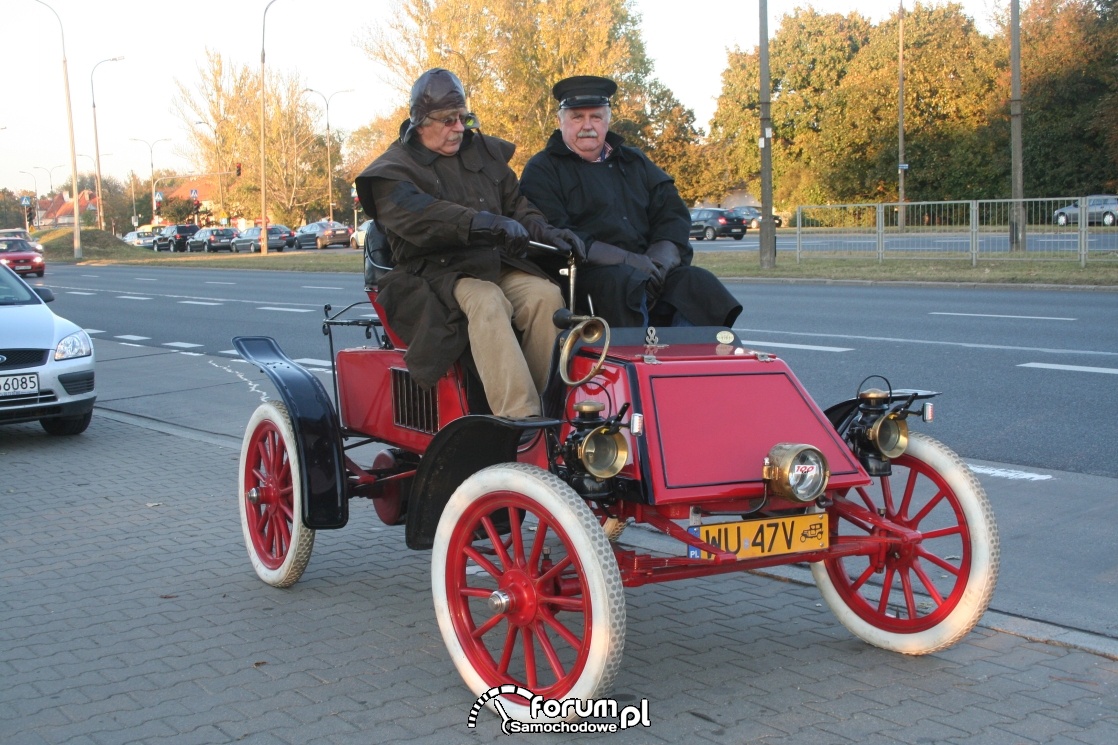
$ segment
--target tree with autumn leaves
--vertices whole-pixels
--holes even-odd
[[[611,127],[673,175],[686,202],[720,201],[734,190],[759,191],[759,60],[757,50],[729,49],[716,113],[705,133],[689,110],[655,76],[640,33],[639,19],[628,0],[399,0],[393,13],[363,33],[367,56],[390,73],[399,97],[397,109],[349,134],[334,131],[335,142],[326,144],[296,75],[268,79],[272,116],[267,122],[270,204],[291,223],[323,207],[326,146],[340,166],[335,194],[398,136],[412,82],[427,68],[442,66],[457,72],[485,132],[516,142],[515,170],[543,146],[556,124],[557,104],[549,93],[554,82],[574,74],[600,74],[618,81]],[[779,209],[806,203],[885,201],[897,198],[897,14],[875,24],[858,14],[823,14],[807,7],[783,16],[771,41],[774,195]],[[915,4],[905,15],[905,67],[906,197],[911,201],[1008,197],[1010,189],[1009,132],[1009,48],[1007,23],[993,37],[982,34],[957,4]],[[1070,196],[1118,189],[1118,0],[1031,0],[1022,14],[1025,196]],[[249,215],[258,199],[259,80],[250,69],[227,70],[218,55],[211,55],[195,93],[180,85],[180,105],[205,171],[226,170],[231,162],[253,163],[235,183],[226,182],[228,200]]]

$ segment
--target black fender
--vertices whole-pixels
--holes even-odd
[[[839,402],[825,409],[824,414],[839,434],[845,436],[846,431],[854,419],[862,402],[860,398],[853,398]],[[940,392],[918,389],[897,389],[891,391],[888,397],[888,403],[892,404],[899,401],[908,401],[910,406],[914,401],[932,398],[938,396]]]
[[[344,464],[344,453],[338,419],[328,394],[320,381],[304,368],[288,358],[272,337],[234,337],[232,343],[241,357],[259,367],[274,384],[291,417],[296,439],[294,445],[300,466],[303,495],[303,524],[309,529],[333,529],[343,527],[348,521],[348,502]]]
[[[452,421],[435,435],[422,457],[408,498],[406,532],[406,544],[409,549],[422,550],[432,548],[435,534],[442,512],[453,493],[462,482],[477,471],[492,465],[516,461],[519,438],[526,430],[560,426],[562,422],[554,419],[536,418],[526,420],[507,419],[490,415],[469,415]]]

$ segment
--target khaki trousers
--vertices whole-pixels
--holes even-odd
[[[454,287],[455,298],[467,317],[471,351],[490,407],[495,415],[513,418],[541,415],[540,395],[547,381],[555,337],[559,333],[552,320],[554,312],[565,305],[560,289],[552,282],[520,270],[505,267],[496,283],[467,277],[459,280]]]

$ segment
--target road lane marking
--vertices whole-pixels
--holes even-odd
[[[777,334],[783,336],[809,337],[908,344],[916,344],[1009,351],[1049,353],[1064,355],[1071,354],[1095,356],[1118,357],[1118,352],[1090,350],[1063,349],[975,343],[871,336],[821,333],[813,332],[775,331],[771,329],[735,329],[735,331],[757,334]]]
[[[95,295],[97,293],[92,292],[74,291],[68,291],[66,294],[89,296]]]
[[[312,366],[330,368],[330,361],[310,358],[301,358],[292,360],[304,366]]]
[[[312,312],[313,309],[295,308],[274,307],[268,306],[258,307],[257,310],[279,311],[284,312],[296,312],[301,313],[308,312]]]
[[[228,350],[223,350],[218,353],[223,354],[230,355],[239,356],[239,352],[233,348]]]
[[[940,312],[930,312],[929,315],[958,316],[974,317],[999,318],[1029,320],[1075,321],[1078,318],[1064,317],[1043,317],[1015,315],[988,314],[970,313]]]
[[[204,306],[219,306],[223,304],[219,302],[197,301],[185,300],[183,301],[178,301],[179,304],[188,304]]]
[[[136,341],[149,340],[150,337],[134,335],[119,335],[112,338],[122,339],[126,341]]]
[[[235,282],[217,281],[205,281],[205,284],[224,285],[235,285]]]
[[[828,346],[806,345],[787,343],[778,343],[772,342],[740,339],[739,342],[744,345],[760,347],[785,348],[813,351],[836,352],[844,352],[853,351],[853,348],[836,347]]]
[[[348,288],[329,286],[301,286],[302,289],[332,290],[343,290]]]
[[[131,296],[117,296],[116,300],[117,299],[130,300],[139,300],[144,301],[151,300],[151,297]]]
[[[183,342],[172,342],[168,343],[163,343],[163,346],[167,346],[172,347],[186,349],[200,347],[204,345],[200,344]]]
[[[1085,372],[1111,374],[1118,374],[1118,369],[1114,368],[1110,368],[1082,366],[1041,363],[1032,362],[1018,365],[1018,367],[1037,368],[1064,371]]]
[[[134,280],[137,281],[158,281],[157,279],[153,278],[149,278],[135,277]]]
[[[89,328],[85,329],[83,330],[85,330],[87,334],[96,334],[105,333],[104,330],[92,329],[87,329]]]
[[[967,465],[973,472],[984,475],[1012,480],[1020,480],[1039,481],[1050,480],[1054,477],[1048,474],[1041,474],[1010,469],[987,467],[968,463]]]

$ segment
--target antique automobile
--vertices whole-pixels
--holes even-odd
[[[369,499],[385,524],[400,526],[407,548],[431,551],[432,590],[438,625],[453,662],[472,693],[519,720],[534,717],[524,691],[555,700],[602,698],[621,667],[626,625],[625,587],[807,562],[824,600],[845,628],[872,645],[907,654],[926,654],[957,643],[979,621],[994,591],[999,565],[999,536],[985,491],[958,456],[937,441],[908,429],[910,420],[931,421],[933,392],[893,388],[882,377],[851,384],[852,397],[822,410],[777,355],[744,346],[728,328],[610,328],[603,320],[560,311],[551,380],[544,395],[545,419],[511,420],[490,415],[468,366],[460,363],[428,390],[413,383],[404,360],[404,346],[377,305],[376,281],[385,264],[377,249],[366,250],[368,298],[337,312],[326,305],[323,326],[335,369],[333,399],[321,383],[265,337],[237,337],[236,350],[264,371],[279,391],[279,400],[262,403],[248,421],[240,459],[238,493],[243,533],[251,563],[261,580],[278,588],[295,584],[310,561],[316,531],[344,527],[351,498]],[[671,538],[679,549],[670,554],[634,548],[622,533],[631,522]],[[335,335],[358,336],[358,343],[335,351]],[[571,260],[567,268],[573,300],[577,268]]]

